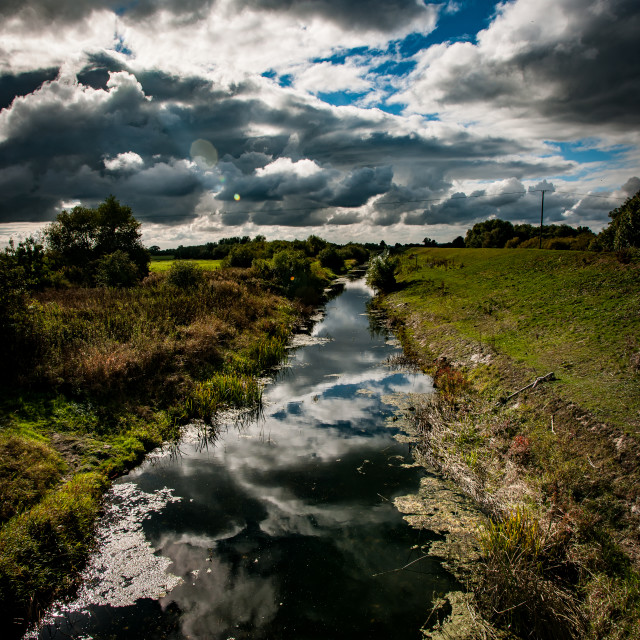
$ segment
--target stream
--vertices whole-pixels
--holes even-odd
[[[419,547],[439,537],[430,531],[412,529],[393,505],[393,498],[415,492],[427,471],[413,463],[410,445],[395,437],[401,432],[395,419],[394,394],[431,392],[430,378],[389,365],[388,359],[403,353],[397,342],[366,310],[371,293],[362,280],[347,281],[342,292],[324,306],[324,315],[295,340],[287,365],[265,386],[263,415],[256,419],[221,425],[214,436],[194,427],[187,432],[178,450],[167,448],[150,456],[142,465],[114,483],[98,533],[98,547],[84,574],[83,584],[75,601],[57,605],[30,638],[218,640],[263,639],[418,639],[435,599],[460,586],[435,557],[425,556]]]

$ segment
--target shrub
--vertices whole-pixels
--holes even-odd
[[[398,261],[397,257],[391,255],[387,250],[373,258],[368,269],[366,277],[366,281],[369,286],[379,291],[384,292],[390,291],[394,289],[396,285],[395,272],[398,265]]]
[[[190,289],[195,288],[203,282],[204,276],[204,270],[195,263],[182,260],[177,260],[171,264],[167,278],[167,283],[181,289]]]
[[[97,286],[112,287],[130,287],[137,283],[139,277],[138,268],[135,264],[124,251],[119,250],[105,255],[96,261],[95,276],[95,282]]]

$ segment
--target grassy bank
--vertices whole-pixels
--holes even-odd
[[[258,406],[261,392],[255,376],[284,359],[286,340],[305,309],[300,303],[271,292],[246,268],[196,272],[198,276],[175,287],[165,274],[152,274],[139,286],[128,289],[86,288],[51,289],[33,295],[15,347],[24,357],[15,368],[12,387],[3,389],[0,410],[0,611],[12,635],[18,635],[26,621],[35,619],[43,607],[53,599],[69,592],[91,546],[94,520],[100,509],[100,499],[110,480],[141,461],[147,451],[179,434],[180,426],[197,418],[210,423],[221,408]]]
[[[523,637],[640,638],[640,591],[637,572],[640,565],[640,445],[640,271],[637,264],[621,264],[614,255],[577,252],[462,249],[419,249],[403,256],[398,276],[399,288],[380,301],[399,328],[406,347],[432,375],[441,391],[437,398],[416,407],[414,424],[421,434],[423,458],[453,478],[489,512],[493,523],[477,535],[483,551],[476,588],[476,605],[497,626]],[[515,392],[552,371],[554,376],[509,398]]]

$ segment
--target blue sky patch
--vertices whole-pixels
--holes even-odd
[[[555,147],[565,160],[574,161],[580,163],[605,162],[610,163],[616,160],[622,154],[629,150],[629,148],[621,145],[614,146],[608,149],[600,149],[593,146],[588,141],[568,142],[563,142],[545,141],[546,143]]]
[[[357,93],[345,91],[339,91],[335,92],[320,92],[317,94],[318,98],[325,102],[334,106],[347,106],[355,104],[360,99],[366,95],[366,92],[359,92]]]

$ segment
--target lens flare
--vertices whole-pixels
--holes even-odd
[[[210,141],[203,139],[197,139],[191,144],[190,153],[192,160],[203,170],[209,169],[215,166],[218,161],[218,152]]]
[[[236,193],[235,195],[234,193],[234,197],[233,195],[235,201],[240,201],[241,197],[240,195]]]

